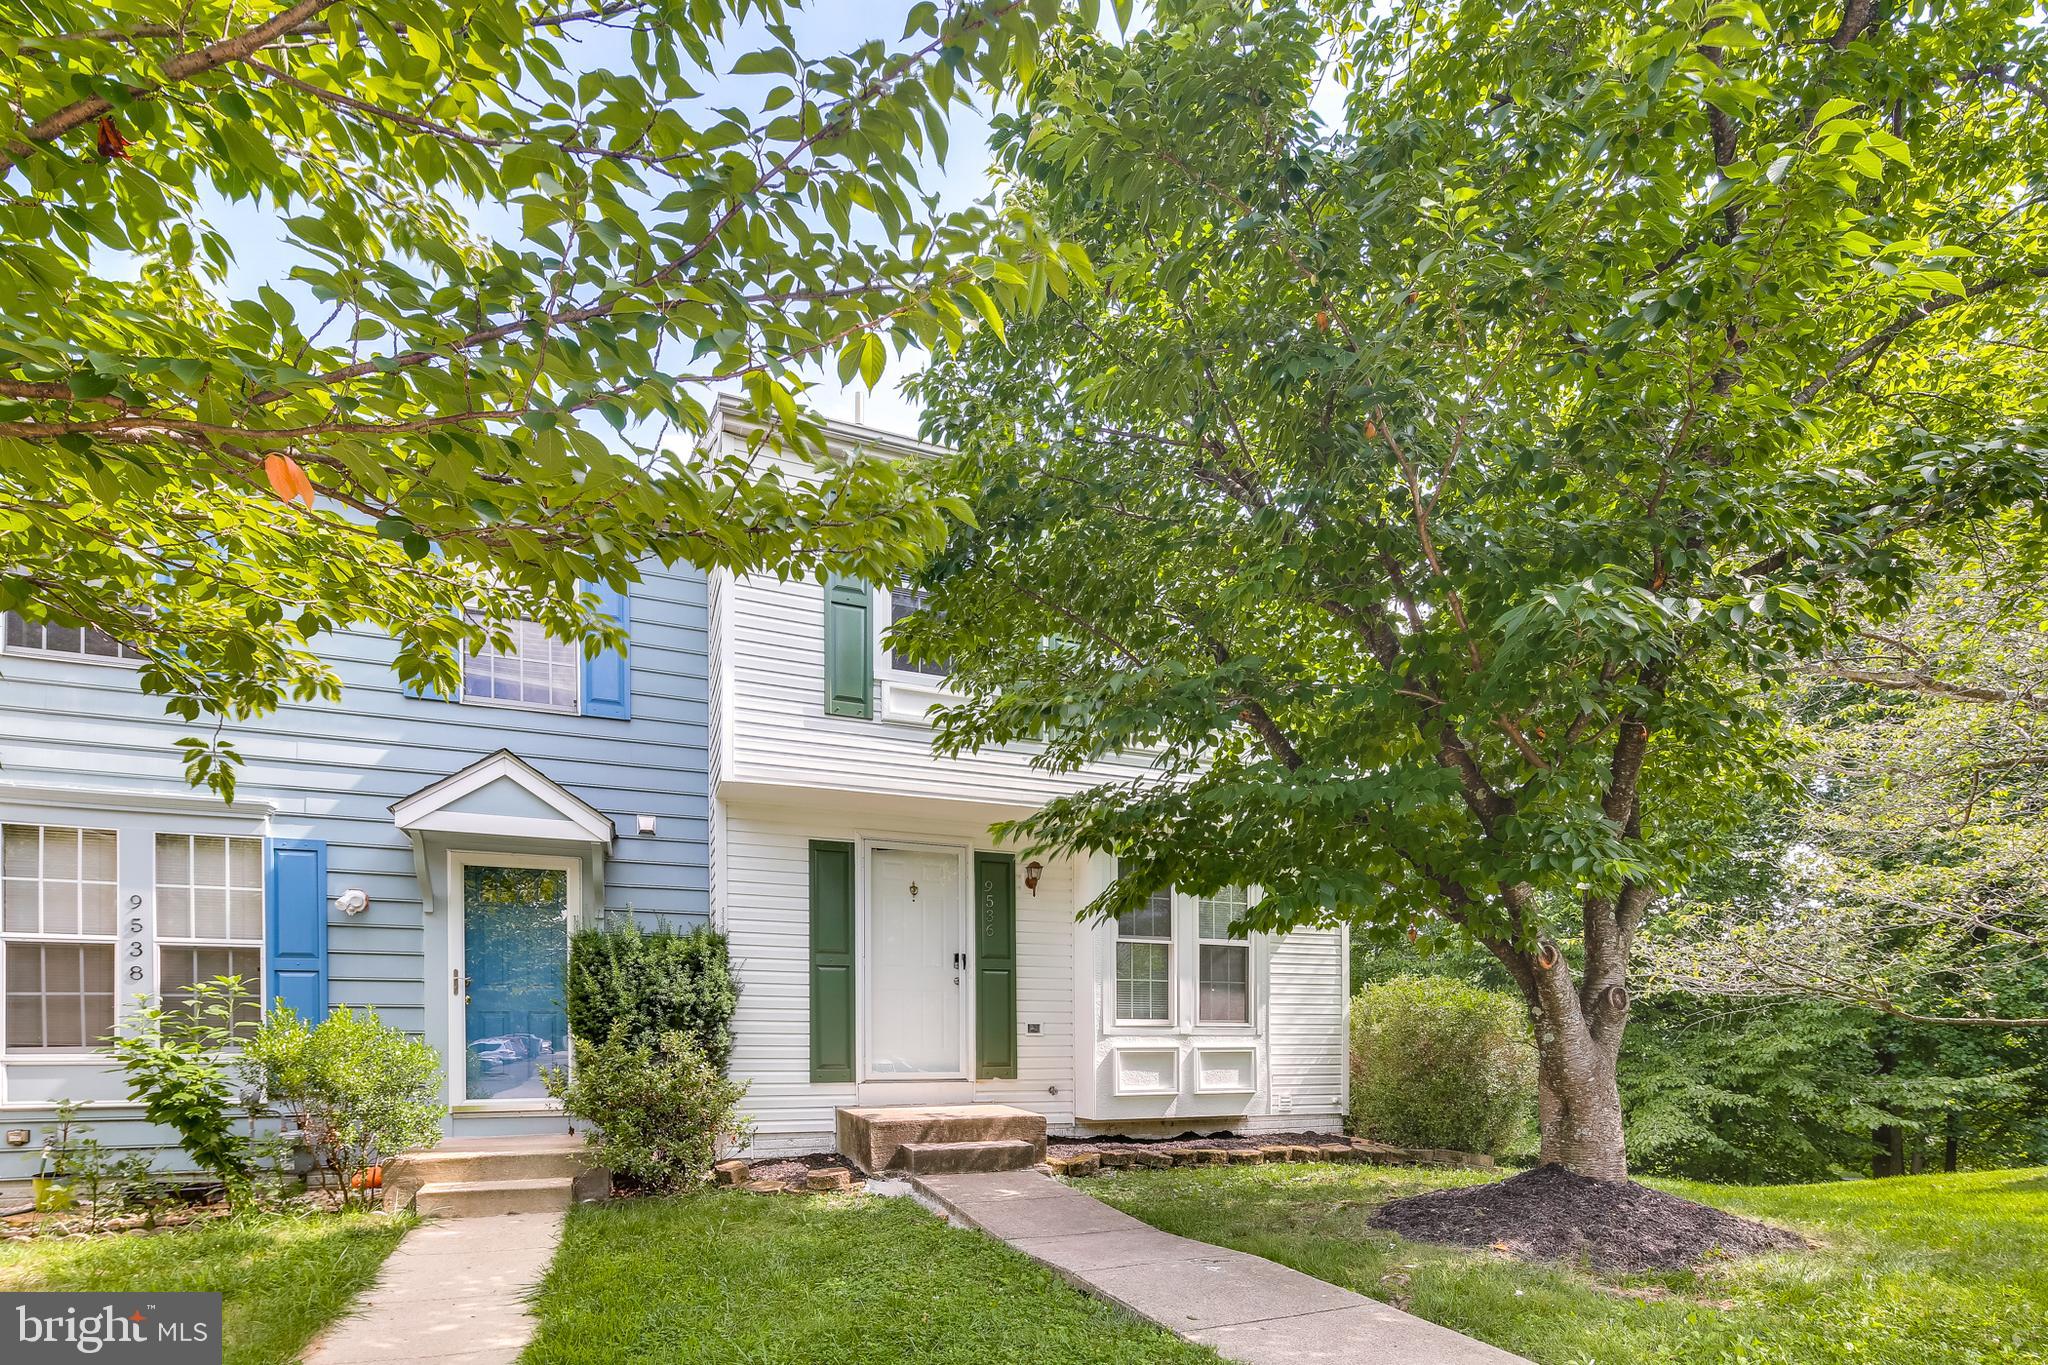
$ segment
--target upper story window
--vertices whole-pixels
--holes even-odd
[[[1172,1014],[1172,893],[1163,889],[1153,893],[1144,907],[1118,915],[1116,926],[1116,1018],[1121,1023],[1171,1023]]]
[[[115,1020],[117,899],[117,837],[112,831],[11,823],[0,826],[0,927],[5,933],[5,1010],[0,1041],[6,1051],[91,1051],[113,1030]]]
[[[890,599],[889,626],[894,626],[912,614],[924,608],[927,598],[926,592],[913,586],[899,585],[892,589]],[[889,652],[890,667],[897,672],[923,675],[938,678],[946,677],[948,670],[943,664],[914,662],[901,652],[893,648]]]
[[[465,655],[461,698],[466,702],[491,702],[572,713],[578,710],[582,661],[576,646],[553,639],[538,623],[523,620],[511,623],[508,652],[488,646]]]
[[[1231,930],[1247,909],[1247,896],[1243,887],[1227,887],[1212,897],[1197,898],[1198,961],[1197,966],[1197,1021],[1204,1023],[1246,1024],[1250,1022],[1250,941],[1231,937]]]
[[[32,651],[46,654],[100,661],[138,661],[142,656],[138,650],[95,627],[69,627],[47,622],[30,622],[14,611],[5,613],[5,644],[7,649]]]

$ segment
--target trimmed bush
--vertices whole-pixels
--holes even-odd
[[[1535,1057],[1522,1004],[1512,997],[1443,977],[1397,976],[1361,990],[1351,1004],[1351,1130],[1359,1136],[1406,1147],[1444,1148],[1498,1156],[1526,1130],[1535,1103]]]
[[[653,1040],[672,1030],[685,1034],[720,1075],[725,1071],[733,1044],[732,1022],[739,990],[731,971],[725,935],[705,926],[685,933],[642,931],[629,915],[603,928],[578,931],[571,938],[567,990],[568,1024],[575,1039],[608,1043],[622,1026],[628,1045]]]
[[[543,1072],[548,1094],[562,1101],[566,1111],[591,1125],[587,1140],[596,1161],[630,1184],[651,1192],[672,1193],[704,1179],[723,1150],[745,1143],[749,1126],[737,1110],[747,1086],[726,1080],[690,1035],[674,1030],[636,1039],[622,1022],[605,1042],[574,1039],[574,1067]]]

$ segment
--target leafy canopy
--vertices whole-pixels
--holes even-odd
[[[761,475],[745,458],[679,456],[708,427],[710,386],[735,388],[792,442],[815,447],[818,429],[798,408],[802,367],[817,362],[877,383],[893,347],[946,345],[970,318],[1034,304],[1086,266],[1023,218],[982,207],[946,213],[918,189],[919,170],[947,151],[946,120],[976,85],[1001,86],[1029,73],[1053,0],[961,0],[913,5],[903,40],[815,58],[798,53],[782,0],[607,0],[592,6],[497,0],[457,5],[136,1],[0,3],[0,544],[0,608],[67,625],[90,624],[142,650],[141,684],[183,717],[258,715],[285,698],[333,698],[339,684],[313,650],[323,633],[358,625],[395,635],[401,678],[448,688],[460,655],[524,616],[597,649],[610,631],[578,584],[625,585],[642,557],[748,569],[895,571],[942,535],[947,507],[881,461],[832,466],[813,487]],[[191,776],[231,789],[232,747],[191,740]],[[732,58],[743,23],[767,44]]]
[[[1119,911],[1167,879],[1196,891],[1244,878],[1266,886],[1255,928],[1347,913],[1379,940],[1470,931],[1559,1019],[1583,1015],[1611,1049],[1625,1013],[1628,944],[1651,902],[1721,850],[1749,795],[1780,784],[1788,750],[1774,687],[1863,617],[1897,611],[1943,541],[2004,506],[2044,515],[2042,282],[2048,275],[2041,29],[2029,4],[1417,3],[1396,7],[1162,0],[1150,28],[1115,46],[1077,26],[1053,41],[1024,110],[999,128],[1017,197],[1090,253],[1103,284],[943,358],[918,384],[932,434],[956,443],[979,527],[958,529],[932,572],[932,610],[898,632],[905,648],[949,662],[966,699],[940,720],[944,747],[1038,739],[1052,768],[1140,750],[1156,756],[1147,774],[1056,801],[1022,828],[1050,847],[1117,850],[1135,870],[1095,906]],[[1556,994],[1551,932],[1587,962],[1575,1005]]]

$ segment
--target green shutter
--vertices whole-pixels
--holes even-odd
[[[854,1078],[854,916],[855,850],[851,842],[814,840],[809,844],[810,958],[809,985],[810,1041],[810,1080],[815,1083],[851,1083]]]
[[[865,582],[835,574],[828,577],[825,584],[824,619],[825,711],[830,715],[872,719],[873,663],[873,593]]]
[[[979,851],[974,858],[976,982],[976,1079],[1016,1079],[1018,1072],[1016,987],[1015,862],[1013,855]]]

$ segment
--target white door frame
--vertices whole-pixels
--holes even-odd
[[[857,1083],[865,1085],[913,1087],[935,1085],[954,1087],[972,1084],[972,1026],[974,1018],[974,949],[971,936],[972,872],[972,845],[926,839],[860,836],[855,930],[859,964],[857,995],[859,1002]],[[959,890],[956,918],[959,939],[967,964],[961,973],[958,1067],[953,1072],[907,1076],[899,1074],[875,1075],[869,1070],[870,1017],[876,995],[874,987],[873,934],[871,926],[872,896],[872,854],[877,850],[949,854],[957,858],[960,867]]]
[[[560,1102],[552,1098],[470,1099],[466,1096],[467,1035],[466,1000],[461,986],[466,977],[465,934],[464,869],[473,866],[552,869],[567,872],[567,894],[564,919],[563,958],[566,972],[569,937],[579,919],[582,867],[578,858],[550,855],[451,849],[447,855],[447,881],[449,960],[452,971],[449,1022],[448,1074],[452,1107],[474,1112],[560,1109]],[[571,1059],[566,1054],[561,1061],[566,1066]]]

